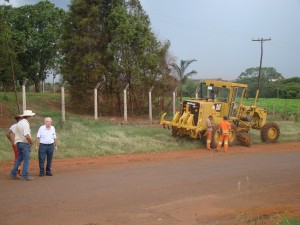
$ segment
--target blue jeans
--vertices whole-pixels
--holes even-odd
[[[40,144],[39,146],[39,150],[38,154],[39,160],[40,174],[43,175],[45,174],[45,171],[44,164],[47,156],[46,173],[46,174],[50,174],[51,172],[51,168],[53,155],[54,149],[54,144]]]
[[[18,142],[17,145],[18,154],[18,158],[16,162],[13,167],[12,171],[11,172],[11,176],[16,176],[17,174],[18,168],[23,161],[23,164],[22,175],[24,179],[28,178],[29,176],[28,172],[29,166],[30,157],[31,147],[28,143],[20,142]]]

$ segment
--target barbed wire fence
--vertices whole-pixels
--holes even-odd
[[[167,112],[166,119],[170,120],[176,111],[180,109],[181,104],[177,95],[177,88],[162,95],[157,92],[154,86],[147,90],[148,95],[144,94],[141,96],[137,96],[137,98],[142,98],[138,113],[133,103],[128,101],[128,98],[133,94],[129,92],[128,85],[125,85],[123,92],[123,101],[121,101],[119,107],[121,110],[121,114],[119,117],[119,121],[121,120],[125,123],[137,121],[137,120],[142,123],[157,124],[160,122],[160,118],[163,113]],[[276,119],[295,121],[300,121],[300,103],[298,100],[298,104],[290,103],[291,101],[286,100],[283,104],[272,103],[266,104],[266,103],[259,105],[261,107],[267,110],[269,115]],[[68,88],[71,86],[65,82],[57,82],[55,83],[41,83],[41,93],[52,93],[61,95],[61,107],[62,121],[65,122],[66,107],[65,96],[66,92],[68,95]],[[110,115],[105,114],[105,110],[103,110],[103,97],[99,91],[100,83],[96,83],[94,88],[91,88],[91,93],[90,99],[94,99],[93,110],[90,110],[90,115],[93,115],[94,119],[97,120],[102,117],[109,117]],[[18,84],[17,90],[22,93],[22,98],[23,112],[26,108],[26,91],[32,92],[36,89],[25,80],[22,85]],[[0,91],[5,93],[7,89],[0,83]],[[198,87],[195,91],[195,98],[197,98],[199,90]],[[111,115],[111,117],[118,117],[115,115]],[[0,108],[2,110],[2,102]]]

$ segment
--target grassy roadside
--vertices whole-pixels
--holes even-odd
[[[74,157],[107,155],[120,154],[128,154],[146,152],[152,152],[204,148],[202,144],[199,140],[194,140],[187,138],[177,137],[175,138],[171,136],[171,132],[158,126],[136,125],[128,125],[114,124],[108,121],[96,121],[90,118],[68,116],[66,123],[62,123],[57,117],[53,116],[54,126],[56,127],[59,139],[59,150],[56,154],[56,157],[63,158]],[[300,141],[300,123],[293,123],[279,122],[281,129],[281,133],[280,142],[291,141]],[[5,136],[5,129],[1,129],[0,134],[1,140],[0,155],[0,161],[9,161],[13,160],[13,156],[10,145]],[[32,122],[32,134],[35,135],[39,126],[42,125],[42,119],[35,118]],[[261,143],[259,131],[254,130],[250,132],[254,144]],[[31,158],[37,158],[37,154],[32,151]]]
[[[238,224],[257,225],[300,225],[300,219],[299,221],[300,216],[299,212],[297,213],[293,212],[293,213],[287,211],[281,212],[277,212],[275,209],[274,212],[269,213],[257,214],[253,208],[253,214],[246,213],[242,213],[236,216],[236,220]]]
[[[53,123],[57,131],[59,139],[59,150],[56,154],[56,157],[63,158],[74,157],[107,155],[120,154],[128,154],[146,152],[152,152],[199,148],[200,146],[200,142],[196,140],[191,140],[187,138],[178,138],[174,139],[168,131],[156,126],[141,126],[114,124],[108,121],[96,121],[90,118],[72,117],[67,117],[67,121],[63,123],[55,117]],[[0,155],[0,161],[9,161],[13,160],[13,156],[10,144],[6,139],[4,129],[1,129],[0,134],[1,140]],[[36,121],[32,121],[32,134],[36,134],[38,127]],[[37,153],[32,152],[31,157],[33,158],[37,158]]]
[[[32,136],[35,136],[40,125],[43,125],[43,120],[45,116],[51,116],[53,120],[53,124],[56,128],[59,139],[59,150],[54,156],[60,158],[109,155],[118,154],[128,154],[146,152],[152,152],[204,148],[200,141],[179,137],[175,138],[171,136],[171,132],[157,125],[133,125],[135,124],[124,125],[113,123],[108,120],[101,120],[96,121],[91,117],[74,115],[66,112],[66,122],[61,122],[60,103],[60,94],[45,94],[27,93],[27,108],[33,110],[37,114],[31,122]],[[280,142],[293,141],[300,141],[300,122],[275,121],[280,125],[281,133]],[[5,129],[0,128],[0,162],[13,161],[13,156],[10,144],[5,135]],[[16,113],[13,93],[0,93],[0,101],[9,109],[12,114]],[[250,132],[254,144],[261,143],[259,131],[254,130]],[[30,158],[37,159],[37,154],[33,151]]]

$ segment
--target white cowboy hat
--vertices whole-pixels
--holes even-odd
[[[23,114],[20,116],[24,117],[29,116],[33,116],[36,114],[34,113],[30,110],[24,110]]]

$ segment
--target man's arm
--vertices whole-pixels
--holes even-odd
[[[6,133],[6,135],[9,140],[12,144],[13,146],[14,144],[14,137],[12,136],[13,132],[9,129],[11,128],[7,128]]]
[[[58,144],[57,137],[56,133],[55,128],[53,125],[52,127],[54,131],[54,151],[57,151],[58,149]]]
[[[229,126],[229,130],[231,130],[232,126],[231,128],[231,124],[232,123],[228,122]]]
[[[33,140],[28,133],[26,136],[25,134],[25,137],[30,145],[31,147],[33,144]]]
[[[211,122],[212,121],[207,121],[206,124],[207,128],[213,128],[214,127]]]

